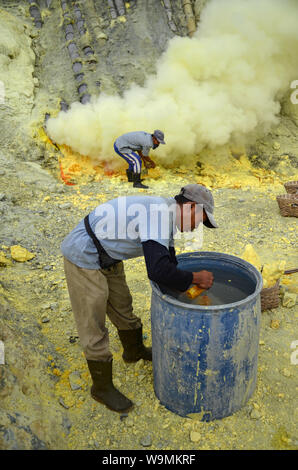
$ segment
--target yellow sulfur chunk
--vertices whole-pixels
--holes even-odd
[[[270,328],[271,327],[273,329],[279,329],[280,325],[280,323],[278,319],[275,319],[271,320]]]
[[[30,260],[35,257],[35,254],[31,253],[25,248],[22,247],[18,245],[12,245],[10,249],[12,258],[16,261],[20,262],[24,262]]]
[[[264,285],[264,289],[265,288],[273,287],[276,283],[281,277],[284,274],[286,261],[278,261],[273,263],[267,264],[265,264],[262,273]]]
[[[0,266],[7,266],[12,264],[11,260],[7,259],[4,252],[0,252]]]
[[[205,290],[201,288],[200,288],[196,285],[194,285],[186,291],[186,295],[191,299],[193,299],[197,297],[199,295]]]
[[[245,247],[244,251],[241,256],[244,260],[250,263],[255,266],[258,270],[261,270],[261,262],[259,257],[251,244],[247,244]]]
[[[280,278],[284,274],[286,261],[275,261],[277,262],[268,263],[264,264],[262,272],[263,282],[263,287],[268,288],[273,287]],[[244,251],[241,257],[248,262],[252,264],[259,270],[261,270],[262,263],[258,255],[251,244],[247,244]]]

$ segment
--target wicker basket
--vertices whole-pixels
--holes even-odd
[[[298,217],[298,193],[294,194],[292,194],[280,195],[276,197],[280,210],[281,215],[285,217]]]
[[[291,181],[286,183],[285,182],[284,186],[288,194],[294,194],[298,193],[298,181]]]
[[[269,288],[263,288],[261,292],[261,311],[262,311],[275,308],[279,306],[280,301],[279,294],[279,279],[274,286]]]

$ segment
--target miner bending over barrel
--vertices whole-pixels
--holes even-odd
[[[168,198],[142,195],[116,198],[98,206],[76,226],[62,242],[61,249],[64,256],[64,265],[69,294],[80,340],[92,378],[91,396],[114,411],[122,412],[128,409],[134,404],[114,387],[112,379],[112,355],[109,348],[109,337],[106,325],[106,314],[117,329],[123,348],[123,359],[127,362],[135,362],[141,359],[152,361],[152,349],[143,345],[142,320],[133,313],[132,299],[125,277],[123,260],[144,256],[149,279],[162,286],[184,292],[193,284],[205,289],[210,288],[213,282],[213,274],[207,271],[191,272],[179,269],[175,253],[173,236],[178,228],[182,232],[192,231],[201,223],[210,228],[217,227],[213,214],[214,204],[211,192],[202,185],[190,184],[184,187],[177,196]]]

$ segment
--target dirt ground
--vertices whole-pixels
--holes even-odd
[[[5,344],[5,364],[0,366],[0,449],[100,450],[147,449],[153,450],[282,449],[298,449],[297,418],[297,304],[285,307],[284,296],[286,292],[297,294],[298,274],[281,277],[280,307],[262,312],[259,348],[257,387],[253,396],[243,408],[229,417],[207,423],[178,416],[161,405],[154,394],[152,365],[141,360],[134,365],[126,365],[121,358],[122,350],[115,328],[107,321],[114,360],[114,384],[136,404],[131,412],[120,416],[90,398],[91,382],[71,311],[64,274],[60,245],[63,239],[76,224],[97,205],[118,196],[140,193],[127,183],[123,169],[108,176],[103,166],[95,167],[87,157],[82,157],[64,146],[55,147],[43,131],[45,113],[58,109],[61,97],[69,103],[79,99],[71,68],[66,65],[69,61],[60,29],[56,48],[49,43],[61,20],[61,4],[55,0],[48,9],[42,0],[39,5],[44,23],[40,31],[33,26],[27,3],[1,1],[0,20],[5,22],[8,34],[14,34],[15,43],[6,44],[2,37],[0,59],[7,51],[11,63],[6,72],[16,76],[14,88],[6,85],[7,100],[1,105],[0,196],[0,338]],[[228,146],[204,152],[176,168],[165,168],[160,161],[156,170],[150,170],[146,178],[150,189],[141,194],[173,196],[187,183],[203,183],[212,190],[215,201],[215,213],[219,226],[217,230],[204,229],[203,250],[227,253],[241,256],[246,245],[251,243],[265,264],[284,259],[287,270],[298,266],[297,239],[297,218],[281,216],[276,199],[278,194],[285,194],[284,182],[297,179],[297,111],[285,97],[280,123],[252,147],[236,151]],[[132,3],[131,35],[124,29],[120,19],[113,29],[107,11],[94,2],[97,15],[101,17],[101,33],[110,37],[110,42],[103,36],[96,41],[98,64],[103,63],[98,76],[105,90],[122,93],[137,67],[137,80],[142,85],[144,66],[154,72],[155,60],[174,34],[187,35],[186,20],[180,7],[173,11],[177,32],[170,28],[162,3],[153,12],[163,20],[149,21],[148,15],[152,2]],[[135,313],[143,320],[145,345],[151,344],[150,304],[151,291],[143,258],[125,261],[127,281],[132,293]],[[133,59],[123,53],[132,34],[139,35],[142,29],[156,39],[145,47],[140,39]],[[195,234],[177,241],[176,252],[196,251],[198,241]],[[33,256],[16,261],[12,249],[15,245],[25,248]],[[120,60],[126,60],[124,77],[115,74],[115,64]],[[88,84],[90,93],[96,85],[89,69]],[[91,2],[86,2],[86,19],[90,17]],[[23,58],[15,53],[20,44],[23,48]],[[167,32],[158,36],[153,27]]]

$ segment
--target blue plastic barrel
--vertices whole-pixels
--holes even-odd
[[[227,292],[230,278],[237,282],[243,292],[242,300],[222,305],[201,306],[181,302],[166,290],[152,282],[151,318],[154,388],[156,396],[166,408],[181,416],[197,414],[196,418],[202,421],[208,421],[225,417],[240,409],[252,395],[256,386],[260,317],[261,313],[260,294],[262,287],[262,277],[259,271],[251,264],[237,257],[217,252],[196,252],[177,256],[178,266],[182,269],[193,272],[205,269],[214,273],[214,284],[218,279],[227,282]]]

